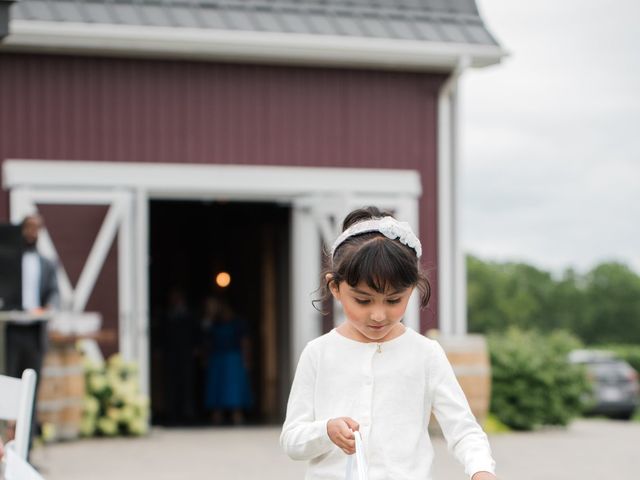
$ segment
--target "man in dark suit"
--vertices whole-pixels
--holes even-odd
[[[39,230],[42,226],[42,218],[38,215],[28,215],[23,221],[21,225],[22,236],[24,241],[24,249],[22,257],[22,309],[31,314],[31,320],[8,321],[6,328],[6,371],[9,376],[20,377],[25,369],[30,368],[35,370],[39,380],[44,356],[47,346],[47,327],[46,322],[42,320],[47,310],[57,308],[59,301],[59,296],[56,275],[56,269],[54,263],[37,252],[36,248]],[[35,428],[36,423],[34,414],[32,423]]]

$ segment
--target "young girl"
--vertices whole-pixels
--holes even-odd
[[[402,321],[411,293],[417,288],[421,297],[421,307],[427,306],[431,288],[420,266],[421,244],[407,223],[401,222],[374,207],[352,211],[344,220],[343,231],[333,245],[330,264],[325,276],[324,299],[331,295],[342,305],[346,320],[338,327],[307,344],[300,357],[291,391],[280,441],[284,450],[292,459],[309,461],[306,480],[345,479],[347,456],[355,452],[355,431],[360,431],[368,464],[368,480],[431,480],[433,449],[428,433],[429,416],[434,412],[450,448],[472,480],[488,480],[497,478],[493,474],[495,466],[486,435],[476,421],[440,344],[404,326]]]

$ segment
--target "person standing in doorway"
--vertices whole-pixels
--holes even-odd
[[[253,400],[248,371],[250,367],[251,344],[245,321],[241,318],[225,303],[213,297],[206,297],[204,304],[204,311],[202,325],[206,340],[207,360],[205,386],[205,407],[212,413],[212,420],[214,424],[221,424],[224,420],[225,412],[230,413],[233,425],[239,425],[245,422],[245,411],[252,406]]]
[[[166,424],[172,426],[190,424],[195,420],[194,378],[195,368],[195,344],[197,332],[197,324],[188,302],[185,289],[181,286],[175,284],[168,293],[168,305],[164,325],[164,351],[166,362],[166,377],[165,390],[167,405]]]
[[[22,309],[31,315],[28,320],[22,319],[8,322],[6,329],[6,369],[9,376],[20,378],[24,370],[28,368],[35,370],[38,380],[36,387],[36,392],[43,361],[47,346],[47,324],[43,320],[51,311],[59,307],[59,296],[55,264],[37,251],[38,234],[43,225],[42,218],[36,214],[31,214],[24,218],[21,224],[21,228],[24,245],[22,257]],[[37,425],[34,400],[34,412],[32,424],[32,438]]]

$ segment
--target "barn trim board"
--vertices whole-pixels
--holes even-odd
[[[340,220],[349,209],[368,204],[376,204],[393,210],[417,230],[419,217],[418,201],[422,193],[419,172],[410,170],[220,165],[126,163],[11,159],[3,163],[4,188],[10,190],[11,220],[16,223],[42,203],[63,204],[109,205],[109,211],[83,270],[81,283],[73,290],[63,270],[59,271],[62,284],[66,281],[66,297],[76,311],[81,311],[92,289],[109,247],[118,231],[118,265],[120,350],[126,359],[137,361],[140,366],[142,390],[148,394],[150,389],[148,278],[148,202],[153,199],[196,199],[282,203],[291,206],[291,319],[290,364],[294,366],[305,344],[322,333],[322,319],[310,302],[310,294],[317,288],[320,271],[320,253],[323,242],[328,245],[337,234]],[[420,330],[418,303],[414,295],[405,320],[408,326]],[[42,235],[44,253],[57,258],[55,247],[46,231]]]
[[[53,53],[110,55],[192,59],[274,64],[369,68],[379,68],[387,70],[432,71],[447,72],[456,67],[459,57],[464,56],[471,58],[471,67],[480,68],[497,63],[508,54],[500,45],[491,44],[457,43],[411,39],[360,37],[338,35],[250,31],[211,30],[199,28],[101,24],[97,23],[60,22],[13,19],[11,23],[11,33],[3,42],[2,49],[15,52],[46,51]]]

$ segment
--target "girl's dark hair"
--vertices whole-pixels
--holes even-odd
[[[332,297],[330,287],[332,283],[339,284],[344,281],[353,288],[361,281],[378,293],[403,290],[410,287],[417,287],[420,294],[420,307],[425,308],[429,301],[431,290],[429,280],[418,259],[415,250],[378,232],[368,232],[347,238],[335,251],[333,258],[326,258],[326,267],[322,274],[322,285],[319,289],[321,295],[313,304],[327,302]],[[342,231],[361,221],[394,215],[373,206],[352,211],[344,219]],[[326,280],[327,274],[331,274],[331,280]]]

